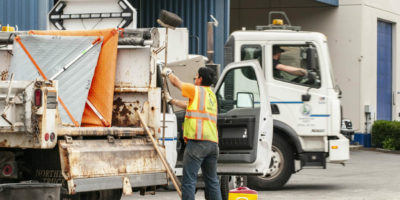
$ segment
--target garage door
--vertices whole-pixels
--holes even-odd
[[[382,21],[378,21],[378,25],[377,30],[378,30],[377,39],[377,120],[392,120],[392,24]]]

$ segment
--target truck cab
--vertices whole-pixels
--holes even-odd
[[[341,116],[340,95],[336,88],[330,60],[326,37],[322,33],[299,31],[298,27],[293,27],[289,25],[270,25],[268,26],[258,26],[256,30],[248,30],[236,31],[231,34],[225,45],[225,64],[247,60],[254,60],[258,61],[262,69],[265,82],[267,86],[273,121],[273,141],[271,163],[268,173],[264,176],[248,176],[248,185],[255,188],[268,189],[280,189],[289,179],[291,174],[303,168],[319,168],[326,169],[326,161],[340,163],[349,159],[349,141],[340,133],[341,125]],[[280,70],[278,65],[290,66],[291,71]],[[292,72],[297,70],[306,72],[303,76]]]

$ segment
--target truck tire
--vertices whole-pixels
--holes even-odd
[[[222,200],[228,200],[229,192],[231,190],[239,187],[246,186],[247,186],[247,177],[245,176],[234,176],[222,175],[220,181],[220,186],[222,198]]]
[[[273,153],[271,157],[270,169],[266,176],[248,176],[248,183],[249,187],[253,189],[268,190],[277,190],[282,188],[290,178],[293,171],[293,152],[291,148],[288,143],[280,135],[274,134],[273,140],[272,151]]]
[[[105,190],[89,192],[85,192],[80,194],[80,200],[120,200],[122,196],[122,190],[120,189],[117,189],[113,190]]]

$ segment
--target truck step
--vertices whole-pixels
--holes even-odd
[[[320,168],[326,169],[326,159],[327,153],[325,152],[306,152],[308,153],[304,153],[300,154],[301,166],[303,168],[317,168],[322,167]]]

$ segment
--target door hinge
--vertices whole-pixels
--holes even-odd
[[[395,92],[393,90],[392,95],[392,104],[395,105],[396,105],[395,98],[396,100],[395,96]]]

